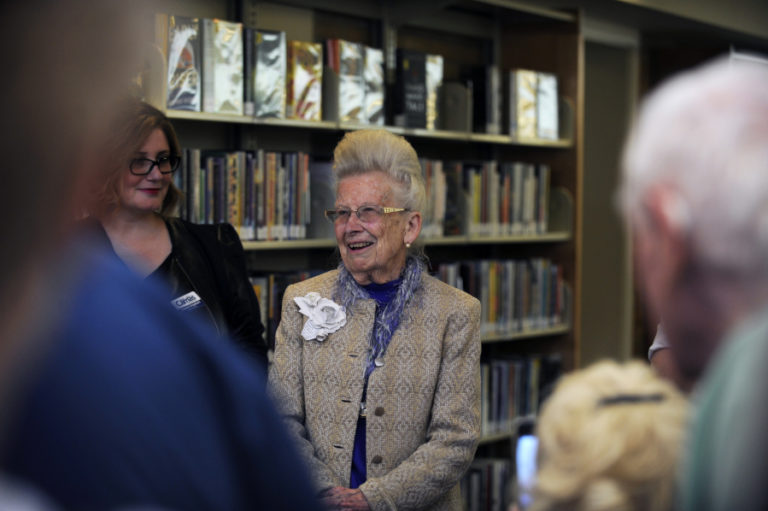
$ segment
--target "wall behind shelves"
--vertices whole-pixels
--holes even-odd
[[[632,84],[636,76],[636,50],[587,41],[585,52],[585,130],[583,198],[582,279],[581,365],[607,357],[622,360],[631,356],[632,279],[629,240],[622,220],[615,206],[614,197],[619,178],[620,153],[632,109]]]

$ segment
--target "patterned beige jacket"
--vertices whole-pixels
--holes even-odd
[[[424,273],[421,285],[408,305],[383,358],[385,364],[370,375],[367,396],[366,441],[367,481],[360,487],[373,510],[416,509],[462,509],[459,482],[474,456],[480,432],[480,302],[473,297]],[[284,296],[281,322],[277,333],[274,357],[269,376],[271,387],[320,491],[335,486],[349,486],[354,438],[362,394],[367,351],[374,321],[375,300],[359,300],[347,314],[347,324],[324,340],[304,340],[300,333],[307,317],[300,314],[293,298],[314,291],[330,299],[338,269],[288,287]]]

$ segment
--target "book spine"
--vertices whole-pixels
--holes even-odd
[[[254,209],[255,205],[254,188],[254,169],[255,159],[252,151],[243,152],[244,157],[243,196],[243,215],[241,239],[246,240],[251,240],[255,239],[255,218]]]
[[[362,44],[339,40],[335,40],[336,57],[334,64],[334,71],[338,73],[339,85],[337,102],[339,107],[339,120],[343,122],[361,123],[365,120],[363,114],[365,93],[364,70],[364,48]]]
[[[215,41],[214,20],[208,18],[204,18],[201,23],[202,41],[202,66],[203,70],[202,93],[202,107],[204,112],[215,112],[216,108],[214,90],[215,92]]]
[[[254,206],[255,214],[256,240],[264,240],[267,238],[266,227],[266,179],[265,175],[266,169],[266,160],[264,149],[257,149],[254,168],[254,193],[255,201]]]
[[[265,223],[266,231],[264,240],[271,240],[275,239],[277,231],[276,226],[276,194],[277,188],[278,166],[277,161],[278,153],[270,152],[266,154],[266,174],[265,187],[266,193],[265,216]]]
[[[255,31],[252,27],[243,27],[243,69],[244,83],[243,102],[243,113],[247,116],[253,116],[255,113],[255,47],[254,35]]]
[[[286,118],[286,96],[289,89],[287,81],[287,46],[284,32],[276,31],[258,30],[255,34],[255,112],[257,118]]]

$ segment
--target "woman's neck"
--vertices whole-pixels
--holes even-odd
[[[154,232],[164,226],[164,221],[160,215],[153,211],[138,211],[117,207],[98,219],[108,234],[122,237],[136,235],[142,236],[148,232]]]
[[[156,269],[171,252],[172,246],[168,230],[162,217],[154,212],[142,212],[138,214],[118,208],[99,219],[110,241],[115,252],[124,262],[141,276],[146,276]]]

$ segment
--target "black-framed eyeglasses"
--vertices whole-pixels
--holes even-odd
[[[360,221],[366,223],[372,223],[378,220],[384,215],[394,213],[409,211],[408,208],[385,207],[372,205],[364,205],[355,210],[348,208],[340,208],[333,210],[326,210],[325,215],[331,222],[343,224],[348,221],[352,213],[355,213]]]
[[[135,158],[130,161],[129,168],[131,173],[135,175],[146,175],[150,173],[156,165],[162,174],[169,174],[178,169],[181,159],[180,157],[172,155],[170,156],[162,156],[155,160],[147,158]]]

